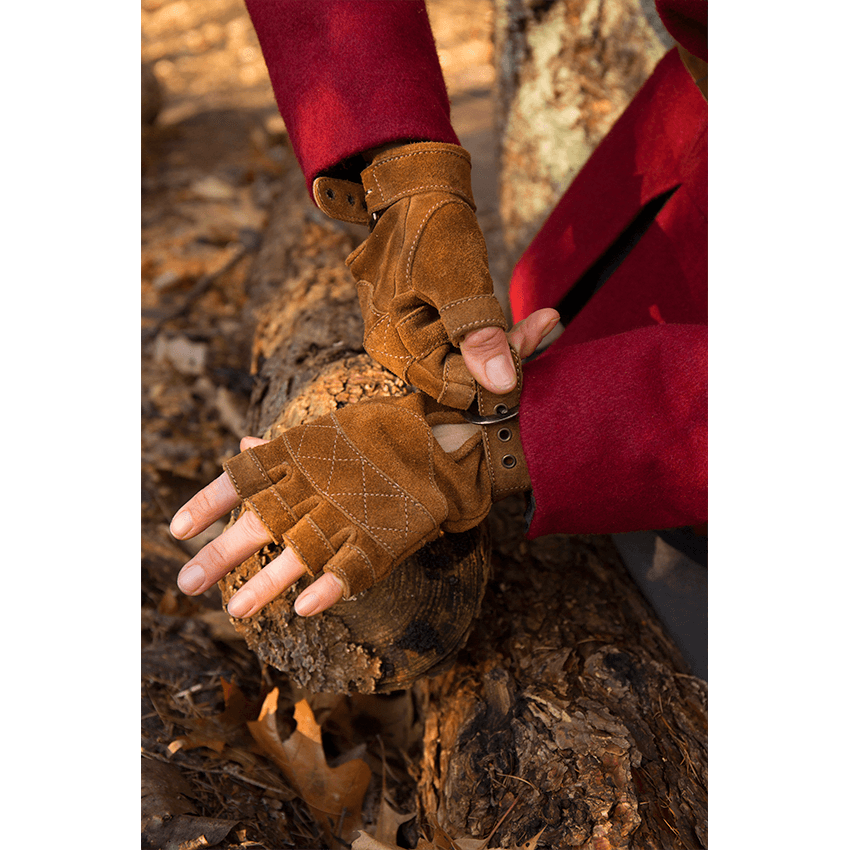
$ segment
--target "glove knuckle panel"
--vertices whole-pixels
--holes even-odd
[[[327,516],[326,511],[324,517],[320,507],[302,517],[285,535],[286,543],[294,549],[312,576],[320,572],[324,566],[336,553],[337,549],[330,541],[328,531],[333,533],[333,529],[328,527],[333,524],[332,519]]]
[[[419,358],[440,346],[449,347],[449,339],[438,312],[435,308],[428,304],[421,304],[414,309],[393,309],[393,313],[401,317],[393,323],[402,344],[414,357]]]
[[[250,449],[224,462],[224,466],[239,496],[243,499],[256,493],[273,483],[267,472]]]
[[[283,533],[291,527],[298,517],[276,486],[272,486],[249,498],[246,502],[266,529],[274,541],[279,544],[282,538]]]
[[[341,546],[339,552],[324,566],[324,572],[336,575],[344,584],[344,598],[351,598],[382,580],[391,570],[392,564],[383,552],[374,551],[374,547],[369,545],[369,541],[360,539],[355,536],[353,540],[348,540]]]
[[[412,364],[409,369],[409,380],[440,403],[452,408],[464,410],[470,406],[475,396],[475,382],[459,354],[450,352],[450,347],[446,345],[431,352],[420,361]]]

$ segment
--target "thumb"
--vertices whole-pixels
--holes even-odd
[[[516,375],[506,333],[498,327],[480,328],[470,334],[459,344],[465,365],[476,381],[488,390],[498,394],[510,392],[516,385]]]
[[[507,336],[510,343],[517,351],[521,359],[528,357],[535,351],[542,341],[546,337],[555,329],[560,319],[558,312],[550,308],[544,308],[533,313],[517,324],[510,330]]]

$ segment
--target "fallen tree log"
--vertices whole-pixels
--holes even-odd
[[[490,515],[493,540],[492,573],[481,614],[458,661],[448,673],[416,684],[417,700],[426,723],[419,791],[420,814],[435,816],[448,835],[488,836],[508,810],[489,847],[519,847],[541,832],[539,846],[558,848],[648,848],[707,848],[707,683],[687,674],[684,661],[620,561],[609,538],[554,535],[534,541],[523,540],[523,505],[515,500],[498,504]]]
[[[311,691],[382,693],[412,686],[425,730],[421,762],[411,765],[418,783],[420,825],[435,823],[451,837],[492,835],[490,847],[520,846],[538,836],[538,847],[627,848],[706,847],[707,686],[688,674],[685,662],[625,569],[609,538],[556,535],[530,542],[523,537],[522,499],[498,503],[487,526],[464,535],[446,536],[420,551],[380,586],[315,618],[297,618],[290,605],[307,580],[255,616],[234,624],[260,658]],[[343,259],[362,235],[321,219],[309,202],[296,167],[287,176],[251,275],[251,296],[257,322],[252,369],[258,382],[251,404],[249,432],[269,436],[359,398],[403,394],[409,389],[362,353],[359,305]],[[224,602],[277,551],[269,546],[220,583]]]

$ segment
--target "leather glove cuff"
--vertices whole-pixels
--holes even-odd
[[[461,147],[447,143],[423,142],[399,146],[376,156],[372,163],[361,173],[361,183],[335,177],[321,176],[313,181],[313,196],[318,207],[330,217],[338,220],[374,226],[382,211],[398,200],[425,192],[447,193],[461,198],[475,211],[471,180],[471,156]]]

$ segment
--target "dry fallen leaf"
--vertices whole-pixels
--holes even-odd
[[[395,843],[387,844],[368,834],[361,831],[351,845],[352,850],[402,850]]]
[[[328,766],[322,745],[321,731],[306,700],[302,699],[295,706],[296,731],[285,741],[281,741],[277,728],[278,689],[274,689],[267,697],[257,720],[247,724],[259,747],[280,767],[299,795],[309,806],[317,822],[327,831],[348,843],[362,824],[361,811],[364,796],[371,778],[371,771],[366,763],[360,759],[354,759],[332,768]]]
[[[460,850],[459,845],[437,824],[432,822],[433,838],[432,842],[424,844],[420,841],[417,846],[417,850]],[[476,839],[469,837],[468,841],[478,841],[478,848],[475,850],[480,850],[487,844],[486,840]],[[472,848],[464,848],[464,850],[472,850]]]
[[[189,734],[176,739],[169,744],[168,749],[171,754],[181,749],[190,749],[198,747],[208,747],[221,755],[227,745],[234,745],[242,742],[246,721],[256,718],[262,700],[248,700],[235,684],[222,679],[221,684],[225,702],[225,710],[221,714],[211,717],[183,721],[193,729]]]

